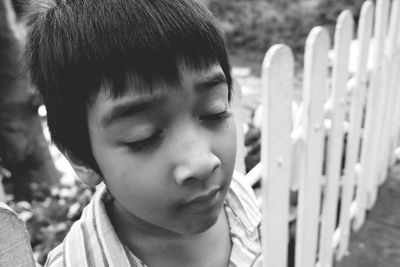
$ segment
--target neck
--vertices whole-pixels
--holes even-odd
[[[168,257],[173,261],[189,262],[204,261],[205,256],[211,258],[210,254],[217,254],[216,251],[220,250],[221,254],[229,257],[230,251],[230,244],[229,227],[224,209],[220,214],[216,223],[204,232],[190,235],[186,235],[170,231],[144,221],[134,216],[125,217],[121,215],[121,208],[114,200],[107,208],[109,217],[120,240],[136,256],[148,264],[159,259],[165,263]],[[176,262],[170,266],[180,266]],[[157,264],[152,264],[149,266],[157,266]],[[193,263],[189,266],[195,266]],[[160,265],[164,267],[169,265]]]

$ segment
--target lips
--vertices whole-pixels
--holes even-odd
[[[219,190],[218,188],[213,190],[205,194],[199,196],[188,202],[188,203],[205,202],[210,200],[215,197],[216,193],[217,194]]]
[[[218,188],[210,191],[204,194],[202,194],[185,203],[183,206],[184,208],[193,212],[203,212],[214,209],[220,201],[221,197],[220,189]]]

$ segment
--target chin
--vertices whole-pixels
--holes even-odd
[[[202,216],[201,218],[198,218],[194,220],[188,225],[186,227],[186,234],[189,235],[201,234],[201,233],[205,232],[214,226],[218,220],[221,214],[222,206],[221,208],[211,214]]]

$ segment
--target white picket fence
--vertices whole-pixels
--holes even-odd
[[[262,97],[263,115],[261,143],[261,162],[242,178],[251,185],[261,179],[263,223],[262,228],[264,266],[286,267],[288,262],[289,214],[289,193],[294,187],[298,192],[298,201],[296,217],[295,252],[295,267],[328,267],[345,255],[351,231],[361,229],[367,212],[375,203],[378,187],[384,182],[388,169],[394,162],[393,150],[399,143],[400,95],[400,0],[377,0],[375,4],[368,0],[362,7],[355,39],[353,35],[355,26],[350,10],[343,11],[338,18],[331,48],[330,37],[326,29],[319,27],[312,29],[306,42],[304,61],[302,111],[301,121],[294,123],[292,114],[294,65],[291,49],[283,44],[274,45],[266,54],[262,66]],[[243,143],[239,142],[239,159],[243,154]],[[244,134],[239,131],[241,139]]]

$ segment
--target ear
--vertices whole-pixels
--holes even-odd
[[[87,185],[90,186],[95,186],[99,184],[99,183],[103,181],[103,177],[102,177],[96,172],[92,169],[82,162],[76,159],[70,155],[66,154],[65,156],[68,160],[81,181]]]

